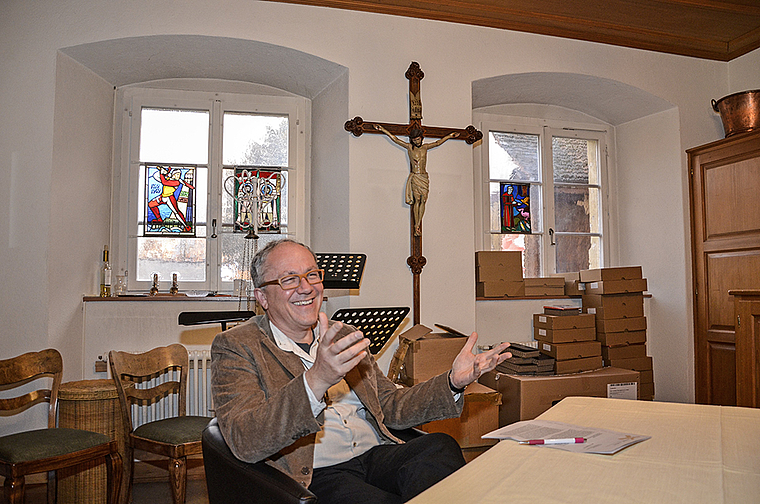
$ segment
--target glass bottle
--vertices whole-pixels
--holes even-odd
[[[109,297],[111,294],[111,283],[112,271],[109,260],[109,255],[108,246],[106,245],[103,252],[103,263],[100,270],[100,297]]]

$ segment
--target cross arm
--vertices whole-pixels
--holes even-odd
[[[471,125],[464,129],[460,129],[437,127],[424,126],[415,122],[408,124],[398,124],[377,122],[365,121],[359,116],[345,122],[344,129],[357,137],[365,133],[383,134],[380,130],[375,129],[375,125],[381,125],[388,131],[397,136],[408,136],[412,128],[418,128],[422,130],[425,138],[442,138],[453,132],[458,132],[459,136],[455,139],[464,140],[469,146],[482,139],[482,132]]]

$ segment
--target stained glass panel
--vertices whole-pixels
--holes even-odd
[[[248,168],[235,168],[234,175],[225,179],[225,190],[234,202],[232,206],[233,213],[234,233],[254,231],[264,233],[280,233],[282,225],[281,203],[283,195],[283,173],[275,170],[260,170]]]
[[[143,236],[195,237],[196,233],[195,190],[196,170],[195,166],[180,166],[144,165],[145,173],[145,223]]]
[[[530,200],[530,184],[514,184],[501,182],[500,187],[500,201],[501,233],[518,233],[531,234]]]

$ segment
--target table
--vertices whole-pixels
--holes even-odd
[[[520,445],[510,440],[504,440],[449,477],[411,500],[409,504],[436,503],[476,504],[549,502],[566,504],[595,502],[609,504],[690,502],[695,503],[738,503],[757,502],[760,497],[760,409],[569,396],[537,418],[636,434],[649,435],[650,439],[629,447],[612,456],[575,453],[544,447]]]

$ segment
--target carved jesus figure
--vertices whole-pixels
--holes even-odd
[[[374,127],[389,137],[393,142],[407,150],[410,162],[410,172],[406,182],[405,201],[412,207],[413,213],[414,236],[421,236],[421,226],[429,191],[429,177],[426,169],[427,151],[440,145],[448,140],[459,136],[459,132],[453,132],[440,139],[433,142],[423,143],[423,133],[421,129],[411,129],[408,142],[403,141],[379,124],[375,124]]]

